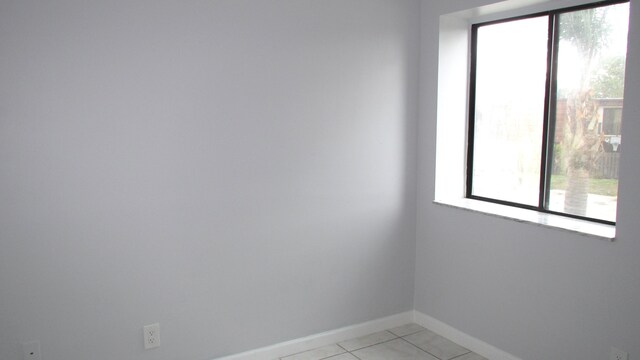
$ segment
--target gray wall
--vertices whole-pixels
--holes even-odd
[[[410,310],[413,305],[415,230],[415,170],[418,70],[419,2],[411,0],[264,0],[172,1],[168,0],[58,1],[0,1],[0,359],[21,360],[20,342],[40,339],[45,360],[118,359],[208,359]],[[142,325],[159,321],[161,325],[162,347],[145,353],[142,347]]]
[[[490,2],[459,0],[426,0],[422,2],[421,117],[419,125],[418,208],[418,228],[415,303],[416,309],[471,335],[524,359],[607,360],[610,347],[614,346],[630,352],[632,360],[640,357],[640,226],[640,193],[637,188],[640,175],[640,16],[640,1],[632,0],[632,11],[623,131],[625,146],[621,161],[617,237],[614,243],[570,233],[432,204],[434,187],[438,43],[438,18],[442,14]]]

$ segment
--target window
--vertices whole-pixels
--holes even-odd
[[[470,198],[615,225],[617,202],[617,172],[621,142],[622,102],[629,13],[629,2],[606,2],[546,12],[517,18],[472,25],[466,196]]]

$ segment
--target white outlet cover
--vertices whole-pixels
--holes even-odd
[[[628,360],[628,353],[627,353],[623,351],[612,347],[611,350],[610,356],[610,360]]]
[[[144,338],[144,345],[145,349],[150,349],[155,348],[160,346],[160,326],[158,322],[154,324],[146,325],[143,330]]]
[[[40,343],[37,341],[31,341],[22,344],[23,352],[23,360],[41,360],[41,356]]]

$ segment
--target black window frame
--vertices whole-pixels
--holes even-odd
[[[471,24],[470,70],[469,83],[467,141],[467,148],[465,194],[466,198],[537,211],[540,212],[615,226],[616,222],[561,212],[549,210],[550,185],[553,156],[553,148],[555,134],[557,91],[558,53],[559,42],[558,19],[561,14],[626,3],[630,3],[630,0],[608,0],[551,10],[479,23]],[[473,161],[475,125],[475,112],[478,28],[485,26],[546,16],[548,20],[547,69],[545,88],[545,99],[542,135],[541,158],[538,205],[534,206],[503,200],[485,197],[472,194],[473,188]]]

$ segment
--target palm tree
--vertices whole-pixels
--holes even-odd
[[[567,94],[567,116],[564,125],[562,142],[560,148],[568,180],[564,206],[565,212],[582,216],[586,214],[589,174],[595,167],[603,151],[602,144],[603,138],[598,125],[598,106],[595,100],[595,93],[591,84],[594,61],[606,43],[610,33],[610,28],[606,19],[607,7],[596,8],[562,14],[560,18],[560,39],[573,45],[584,61],[578,88]]]

